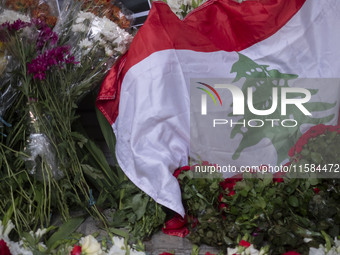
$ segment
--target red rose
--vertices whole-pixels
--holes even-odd
[[[300,254],[294,251],[290,251],[283,254],[284,255],[300,255]]]
[[[239,244],[241,246],[248,248],[251,244],[248,242],[244,240],[241,240]]]
[[[81,255],[82,250],[81,246],[75,245],[72,251],[71,250],[71,255]]]
[[[206,254],[204,255],[214,255],[216,254],[211,254],[210,252],[206,252]]]
[[[182,171],[189,171],[190,170],[190,166],[184,166],[180,168],[175,170],[175,171],[173,175],[175,178],[179,178],[178,177]]]
[[[172,253],[164,252],[160,254],[158,255],[175,255]]]
[[[289,157],[293,157],[295,154],[296,147],[295,149],[296,146],[294,145],[289,151],[288,153]]]
[[[235,195],[235,191],[233,190],[229,192],[228,196],[232,196]]]
[[[299,139],[295,146],[297,154],[298,153],[300,153],[302,151],[303,147],[306,143],[306,142],[301,139]]]
[[[307,135],[308,133],[310,137],[316,137],[324,133],[327,128],[326,127],[324,124],[321,124],[314,126],[309,129],[306,133]]]
[[[0,241],[0,254],[3,255],[12,255],[8,247],[6,242],[2,239]]]
[[[242,178],[226,178],[224,181],[220,182],[220,185],[224,190],[228,189],[229,191],[233,190],[233,189],[236,184],[236,182],[237,182],[242,180]]]
[[[274,174],[273,177],[273,182],[275,183],[279,183],[284,181],[284,179],[282,177],[286,174],[283,172],[278,172]]]
[[[321,190],[317,187],[316,187],[313,189],[316,194],[318,194],[320,191]]]
[[[223,210],[223,208],[227,208],[227,205],[224,203],[220,203],[219,206],[219,210]]]

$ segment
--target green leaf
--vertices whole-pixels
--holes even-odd
[[[27,242],[28,242],[31,247],[34,247],[35,245],[35,239],[30,233],[24,232],[23,234],[22,232],[22,237],[24,237]]]
[[[264,178],[263,179],[264,186],[269,186],[267,185],[272,184],[273,180],[272,176],[273,178],[272,174],[266,174]]]
[[[138,194],[137,194],[133,197],[131,206],[133,210],[137,217],[137,220],[141,219],[145,213],[146,212],[146,208],[148,203],[148,197],[142,196],[144,195],[140,193]]]
[[[266,202],[263,197],[258,197],[257,201],[257,205],[261,207],[262,209],[266,208]]]
[[[330,251],[332,245],[331,244],[331,238],[323,231],[321,231],[322,234],[325,239],[326,243],[326,252]]]
[[[299,202],[296,196],[290,196],[288,200],[289,204],[294,207],[298,207],[299,206]]]
[[[49,249],[49,250],[53,250],[56,246],[58,241],[64,239],[68,238],[80,225],[83,221],[85,219],[81,218],[73,218],[61,225],[57,232],[54,233],[49,239],[46,243],[46,244]]]
[[[198,246],[194,244],[193,243],[191,255],[198,255],[199,254],[199,250],[200,250],[199,246]]]
[[[115,147],[116,141],[114,133],[112,127],[105,117],[96,106],[96,113],[98,122],[105,140],[113,156],[115,157]],[[115,162],[117,162],[116,159]]]
[[[93,141],[89,140],[85,145],[85,146],[91,154],[100,168],[105,174],[113,185],[119,185],[118,178],[114,173],[114,172],[108,163],[106,158],[103,152],[102,151]]]

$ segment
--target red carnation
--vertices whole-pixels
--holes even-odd
[[[274,174],[273,177],[273,182],[275,183],[279,183],[284,181],[285,180],[281,177],[285,175],[283,172],[278,172]]]
[[[220,182],[220,185],[224,190],[228,189],[229,191],[233,190],[233,189],[236,184],[236,182],[237,182],[242,180],[242,178],[226,178],[224,181]]]
[[[284,255],[300,255],[300,254],[294,251],[290,251],[283,254]]]
[[[241,246],[248,248],[251,244],[248,242],[244,240],[241,240],[239,244]]]
[[[12,255],[8,247],[6,242],[2,239],[0,241],[0,254],[3,255]]]
[[[71,255],[81,255],[82,250],[81,246],[75,245],[72,251],[71,250]]]
[[[313,189],[316,194],[318,194],[320,191],[321,190],[317,187],[316,187]]]
[[[279,183],[284,181],[285,180],[281,177],[285,176],[285,172],[278,172],[274,174],[273,177],[273,182],[275,183]],[[289,167],[290,166],[290,162],[286,163],[284,166],[283,164],[283,168]]]
[[[176,169],[173,175],[175,178],[179,178],[178,177],[182,171],[189,171],[190,170],[190,166],[183,166],[183,167]]]
[[[172,253],[164,252],[160,254],[158,255],[175,255]]]

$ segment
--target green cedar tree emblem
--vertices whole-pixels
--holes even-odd
[[[301,124],[317,124],[329,122],[334,118],[334,114],[320,118],[313,118],[313,116],[306,116],[294,105],[287,105],[287,116],[281,116],[281,106],[279,102],[276,110],[272,115],[262,116],[255,115],[249,111],[248,107],[245,107],[244,117],[237,122],[247,121],[251,119],[259,119],[265,121],[265,119],[288,119],[291,117],[297,121],[298,125],[295,127],[285,127],[280,124],[272,127],[270,123],[260,128],[256,127],[247,127],[245,131],[242,125],[235,125],[232,130],[230,137],[233,138],[239,134],[243,135],[241,141],[232,158],[235,160],[239,158],[242,151],[246,148],[258,144],[262,139],[267,138],[271,141],[277,152],[278,157],[277,164],[278,164],[288,157],[288,151],[295,143],[301,135],[300,128]],[[278,69],[269,69],[269,65],[259,65],[249,58],[239,53],[239,60],[232,65],[231,73],[237,73],[233,82],[237,82],[242,78],[246,78],[241,89],[246,96],[248,87],[253,87],[253,105],[255,109],[262,110],[269,109],[272,105],[272,88],[289,87],[289,80],[297,79],[298,75],[281,73]],[[318,112],[328,110],[335,107],[336,103],[316,102],[309,102],[302,105],[311,113],[318,111]],[[302,95],[298,93],[290,93],[288,98],[297,98]],[[318,93],[318,89],[308,89],[313,96]],[[228,116],[233,116],[232,113]]]

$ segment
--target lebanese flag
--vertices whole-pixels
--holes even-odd
[[[340,74],[340,14],[340,0],[278,0],[246,1],[240,4],[232,0],[213,0],[207,2],[188,15],[184,20],[180,20],[164,2],[153,2],[148,18],[135,37],[128,52],[124,54],[110,71],[102,85],[96,104],[111,124],[117,139],[116,154],[119,165],[130,179],[157,202],[184,216],[184,210],[182,205],[180,188],[173,173],[177,168],[187,165],[190,152],[190,79],[211,78],[236,78],[235,65],[241,57],[252,62],[286,74],[296,74],[301,78],[339,78]],[[286,138],[279,137],[264,138],[242,150],[237,158],[227,155],[236,165],[245,164],[278,164],[278,151],[271,145],[280,140],[284,149]],[[337,87],[332,91],[323,88],[320,93],[329,92],[329,97],[322,96],[323,100],[334,105],[328,107],[324,116],[329,116],[324,124],[336,124],[338,118],[339,100],[339,91]],[[242,134],[227,138],[230,149],[235,151],[242,142]],[[301,126],[301,133],[309,126]],[[229,101],[225,106],[231,109]],[[288,150],[283,152],[288,155]]]

